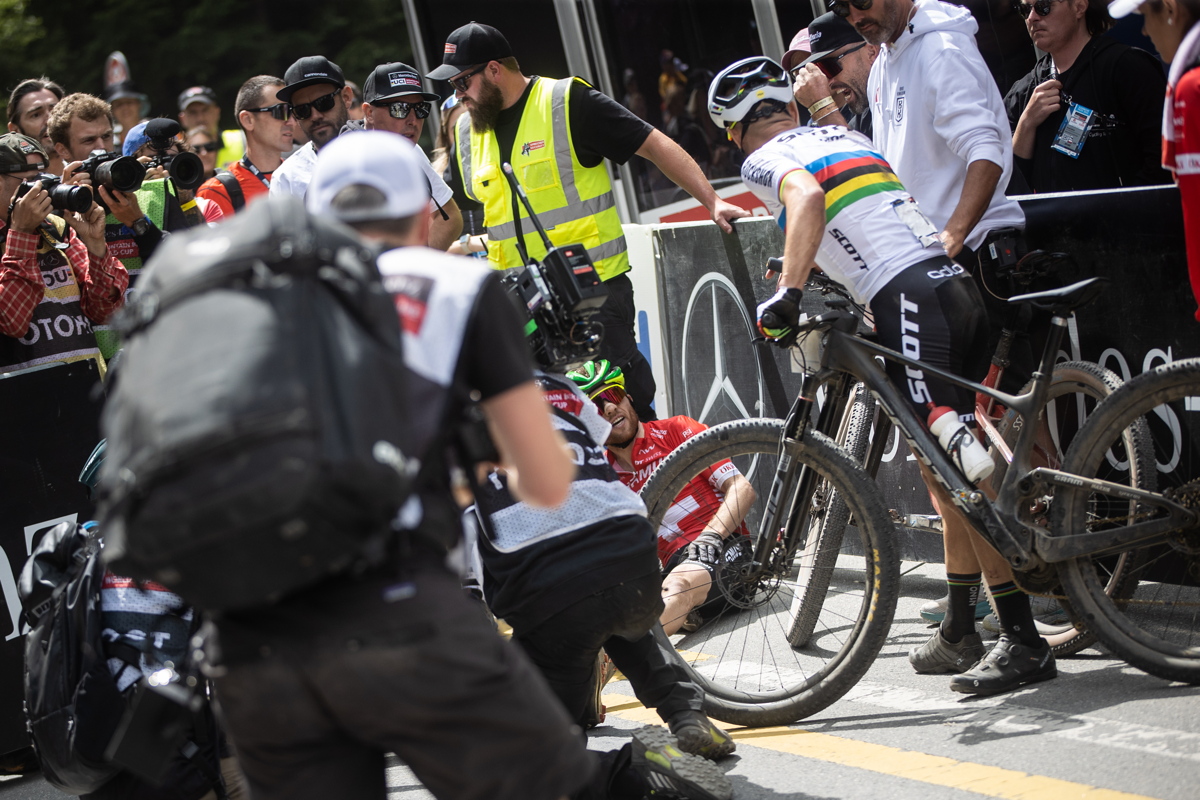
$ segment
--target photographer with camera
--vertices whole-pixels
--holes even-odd
[[[52,111],[48,124],[48,132],[56,151],[66,163],[63,180],[81,185],[95,186],[95,200],[109,211],[105,221],[105,236],[111,251],[133,276],[152,254],[165,230],[162,208],[154,211],[155,220],[144,212],[133,189],[140,185],[142,175],[124,163],[117,165],[120,156],[114,152],[114,118],[109,104],[92,95],[76,93],[66,96]],[[92,179],[103,169],[97,181]]]
[[[210,201],[196,198],[194,191],[204,182],[204,167],[200,158],[189,150],[187,145],[178,138],[181,131],[180,124],[171,119],[160,118],[137,124],[126,136],[122,148],[123,156],[134,158],[147,168],[141,184],[148,189],[157,188],[145,185],[152,182],[161,182],[164,204],[171,204],[166,195],[173,194],[190,226],[219,221],[223,216],[220,208]]]
[[[130,277],[122,265],[113,257],[105,241],[104,211],[93,202],[89,188],[63,184],[57,177],[43,174],[48,164],[48,155],[37,140],[14,132],[0,136],[0,213],[3,223],[3,255],[0,259],[0,364],[0,373],[56,362],[100,357],[91,323],[103,323],[122,305]]]

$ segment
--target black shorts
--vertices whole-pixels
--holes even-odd
[[[988,348],[988,324],[983,302],[976,285],[964,269],[944,255],[909,267],[882,288],[870,301],[880,344],[970,380],[981,381],[986,377],[991,354]],[[930,403],[952,407],[964,420],[974,419],[974,394],[967,389],[954,386],[914,368],[888,359],[886,366],[888,375],[922,420],[928,416]]]
[[[683,563],[695,564],[704,568],[713,579],[705,599],[700,608],[703,615],[715,614],[728,606],[729,600],[726,593],[737,590],[732,584],[722,589],[722,574],[735,565],[750,560],[753,556],[753,547],[748,536],[739,534],[726,540],[723,553],[724,557],[720,572],[714,575],[715,570],[713,566],[705,563],[688,559],[688,549],[686,545],[675,552],[669,559],[662,573],[664,577]]]

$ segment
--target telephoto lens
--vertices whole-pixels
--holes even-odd
[[[176,155],[164,160],[171,178],[177,187],[186,190],[193,190],[199,187],[204,181],[204,167],[200,157],[192,153],[188,152]]]
[[[23,182],[14,195],[13,202],[26,194],[35,186],[40,186],[48,192],[53,208],[58,211],[70,211],[80,213],[86,212],[91,206],[93,197],[90,188],[80,186],[62,185],[60,177],[47,174],[41,174],[36,177]]]
[[[130,192],[140,188],[147,168],[131,156],[123,156],[111,160],[105,161],[98,166],[92,174],[93,181],[98,185],[124,192]]]

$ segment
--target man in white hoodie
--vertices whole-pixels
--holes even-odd
[[[1007,307],[998,296],[1010,293],[998,283],[993,258],[980,258],[994,241],[1001,253],[1019,238],[1025,223],[1022,208],[1004,195],[1013,167],[1011,135],[1002,98],[975,42],[977,24],[967,9],[935,0],[835,0],[830,10],[847,19],[868,43],[882,46],[867,80],[875,144],[938,230],[948,255],[968,269],[982,286],[992,324],[993,348]],[[975,533],[948,503],[942,511],[949,600],[945,618],[928,643],[909,654],[918,672],[963,672],[952,680],[952,689],[968,693],[993,694],[1055,676],[1054,656],[1037,631],[1027,597],[1015,585],[1008,563]],[[975,667],[970,665],[980,647],[974,612],[981,581],[986,577],[1003,631],[1000,641]]]

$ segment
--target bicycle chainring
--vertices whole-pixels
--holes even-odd
[[[1061,593],[1060,584],[1056,564],[1044,564],[1031,570],[1013,570],[1014,580],[1020,589],[1028,594],[1049,594],[1053,592]]]

